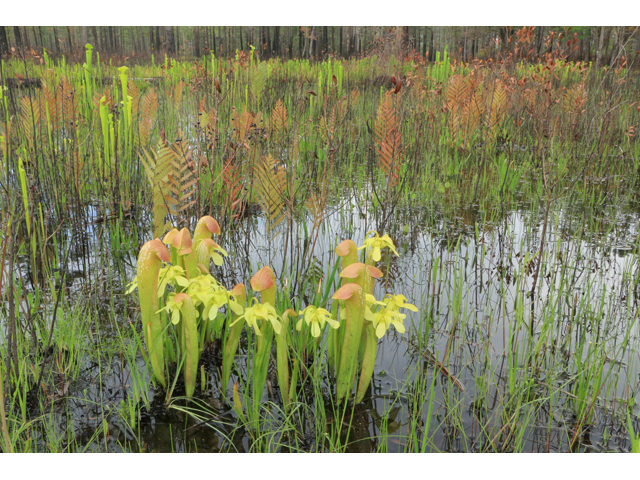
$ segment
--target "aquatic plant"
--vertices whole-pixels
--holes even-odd
[[[212,335],[216,335],[215,321],[221,308],[228,305],[233,312],[242,313],[244,309],[208,272],[208,257],[220,264],[218,251],[227,254],[209,237],[214,233],[219,235],[220,229],[214,218],[205,216],[196,225],[195,243],[186,227],[180,230],[172,229],[162,240],[170,245],[170,250],[158,239],[147,242],[140,252],[136,276],[129,289],[129,293],[137,287],[139,292],[145,339],[153,372],[163,387],[167,386],[164,375],[164,344],[170,352],[169,361],[175,361],[169,327],[164,320],[166,314],[171,314],[171,323],[175,328],[178,352],[184,357],[184,374],[187,396],[191,397],[195,390],[199,355],[206,341],[211,341]],[[173,264],[162,268],[162,261]],[[236,338],[237,332],[232,330],[232,340]],[[236,290],[235,297],[241,297],[240,292]],[[171,286],[172,290],[168,291],[166,286]],[[195,252],[200,247],[198,256]]]
[[[225,392],[230,378],[232,366],[244,324],[236,320],[243,314],[247,301],[246,289],[243,283],[239,283],[229,292],[235,299],[240,308],[233,310],[232,314],[231,323],[225,331],[223,353],[222,391]]]
[[[141,249],[138,257],[137,272],[134,286],[130,289],[129,294],[137,285],[139,296],[143,332],[150,360],[155,378],[166,388],[166,382],[164,372],[164,345],[162,339],[164,328],[158,309],[159,302],[158,293],[158,277],[162,263],[171,261],[168,249],[159,239],[148,241]]]
[[[274,331],[279,334],[281,330],[280,318],[275,309],[276,301],[276,287],[275,276],[270,267],[264,266],[253,276],[250,282],[253,291],[260,293],[262,302],[253,301],[253,305],[245,310],[244,318],[257,335],[253,358],[252,371],[252,384],[253,406],[254,412],[258,411],[266,381],[268,370]]]
[[[172,323],[180,329],[181,335],[184,339],[183,346],[183,350],[185,358],[184,365],[184,375],[187,398],[191,398],[195,390],[198,369],[199,351],[199,338],[196,320],[196,310],[192,299],[190,295],[186,293],[179,293],[170,297],[166,302],[165,308],[170,312],[180,312],[180,315],[172,315]]]
[[[257,414],[266,382],[274,335],[276,343],[278,378],[286,410],[295,392],[299,365],[295,362],[293,381],[290,385],[289,317],[300,315],[294,329],[302,333],[303,328],[313,339],[319,339],[328,323],[331,331],[342,329],[330,336],[329,350],[340,356],[332,366],[336,374],[338,403],[346,400],[350,394],[357,372],[359,352],[362,352],[362,365],[355,401],[361,402],[370,383],[377,352],[377,342],[392,324],[402,334],[404,314],[399,313],[400,307],[418,311],[401,295],[389,295],[380,303],[372,295],[375,279],[384,276],[372,263],[380,259],[380,248],[389,248],[395,252],[395,247],[388,234],[381,237],[376,233],[360,249],[367,249],[366,263],[357,262],[357,246],[351,241],[342,242],[337,250],[347,265],[340,274],[345,283],[332,297],[335,301],[344,301],[344,307],[337,316],[337,308],[327,309],[310,305],[297,313],[289,308],[281,317],[276,308],[276,280],[272,269],[264,265],[251,279],[252,291],[260,293],[261,301],[253,297],[248,306],[244,284],[238,284],[229,292],[208,273],[207,263],[211,258],[217,266],[223,262],[219,252],[227,254],[210,236],[221,232],[217,223],[212,217],[203,217],[197,224],[193,242],[187,229],[172,229],[162,240],[170,245],[170,254],[165,245],[158,239],[146,243],[139,256],[138,273],[129,291],[138,286],[146,341],[152,370],[162,386],[167,387],[164,375],[164,345],[170,353],[169,360],[174,361],[173,348],[164,314],[169,315],[176,334],[178,351],[184,358],[184,373],[187,397],[194,394],[199,355],[205,343],[221,334],[223,339],[223,361],[222,384],[224,389],[228,383],[243,326],[247,325],[255,334],[251,359],[252,397],[253,412]],[[229,309],[226,325],[218,312],[226,305]],[[174,263],[162,268],[162,261]]]
[[[637,368],[637,317],[633,308],[639,285],[634,219],[637,213],[638,111],[633,72],[621,61],[606,69],[546,57],[534,64],[501,57],[491,64],[465,64],[443,55],[428,63],[419,58],[369,59],[309,62],[237,58],[208,57],[197,64],[170,59],[157,65],[138,65],[133,57],[126,72],[95,51],[84,66],[45,54],[32,60],[4,59],[0,104],[1,257],[15,267],[0,270],[9,321],[8,338],[0,347],[10,366],[4,370],[8,428],[13,449],[20,452],[47,435],[46,449],[134,448],[127,439],[82,426],[74,407],[63,414],[74,419],[61,435],[54,420],[23,421],[25,399],[37,393],[43,413],[67,387],[77,397],[75,362],[88,359],[101,367],[103,386],[111,382],[120,360],[132,374],[124,401],[140,413],[163,387],[153,370],[164,371],[169,410],[181,404],[170,400],[176,380],[186,379],[186,362],[200,356],[202,394],[231,396],[234,378],[253,431],[252,358],[260,336],[242,318],[246,302],[207,272],[212,261],[222,277],[247,282],[245,258],[279,268],[275,313],[280,316],[280,335],[274,331],[269,359],[278,376],[263,388],[259,424],[269,435],[252,437],[251,449],[309,449],[300,439],[313,437],[318,450],[348,450],[372,433],[333,427],[327,392],[339,372],[347,315],[345,300],[330,298],[343,285],[356,282],[364,290],[365,310],[350,391],[341,401],[359,417],[364,409],[345,400],[368,401],[366,389],[374,378],[376,389],[361,423],[376,424],[376,448],[404,450],[475,449],[486,451],[565,448],[602,450],[629,410],[637,435],[631,378]],[[174,227],[186,227],[193,244],[184,256],[170,241],[175,260],[159,267],[157,303],[163,340],[152,341],[131,327],[105,337],[104,330],[118,328],[133,299],[119,297],[120,286],[147,227],[160,239]],[[364,249],[349,240],[337,246],[335,259],[328,248],[335,226],[342,238],[388,229],[400,251],[415,252],[411,262],[398,262],[382,249],[376,262],[374,245],[383,235],[366,234]],[[189,295],[195,310],[198,346],[188,350],[181,308],[164,309],[179,294]],[[85,317],[99,305],[100,328],[78,335],[69,312]],[[223,242],[204,220],[192,225],[204,211],[214,211],[227,237]],[[357,263],[378,267],[384,276],[368,279],[347,267]],[[392,372],[386,364],[390,348],[397,348],[406,370]],[[209,370],[218,347],[222,353],[222,386],[210,383],[218,376]],[[412,285],[410,299],[383,297],[396,284]],[[93,269],[93,249],[80,240],[95,233],[101,268]],[[88,391],[88,396],[107,413],[110,396]],[[67,269],[61,259],[65,248],[82,261]],[[387,373],[369,374],[383,352]],[[53,353],[38,347],[51,328]],[[612,412],[611,423],[598,422],[603,407]],[[21,76],[34,84],[24,89],[13,88]],[[163,344],[164,365],[158,367],[158,344]],[[410,302],[422,313],[409,318]],[[123,362],[111,352],[127,349]],[[577,419],[563,424],[565,410]],[[628,437],[612,448],[628,448]],[[222,449],[238,446],[225,438]],[[74,443],[79,430],[91,432]],[[410,376],[418,364],[420,380]],[[385,186],[393,186],[387,203]]]
[[[343,402],[351,391],[353,385],[353,378],[355,374],[357,365],[357,358],[359,346],[359,339],[364,321],[366,305],[364,292],[361,286],[355,283],[349,283],[341,287],[332,297],[335,300],[341,300],[345,301],[345,330],[340,352],[340,366],[337,375],[337,402]]]

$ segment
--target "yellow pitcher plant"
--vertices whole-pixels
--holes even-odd
[[[359,247],[351,240],[342,241],[336,248],[336,254],[341,257],[342,269],[339,275],[342,284],[334,294],[332,308],[311,304],[297,312],[291,309],[279,313],[276,301],[276,281],[274,271],[268,266],[263,267],[250,279],[251,289],[260,297],[250,299],[247,306],[247,291],[241,282],[229,291],[209,273],[209,264],[221,265],[228,253],[211,238],[220,234],[219,224],[211,217],[206,215],[197,224],[192,238],[188,229],[171,229],[162,240],[156,239],[146,243],[140,251],[137,275],[128,291],[138,288],[139,292],[144,336],[154,377],[166,389],[165,362],[175,362],[174,346],[169,333],[175,331],[176,347],[184,361],[184,375],[187,397],[194,395],[200,356],[205,345],[217,338],[222,337],[222,388],[226,395],[240,338],[245,327],[255,335],[250,352],[252,404],[254,414],[258,413],[265,386],[275,335],[277,376],[285,411],[289,410],[291,402],[295,400],[300,366],[289,350],[295,330],[304,338],[313,338],[317,348],[329,325],[327,348],[329,367],[336,377],[336,394],[338,403],[347,402],[356,386],[355,401],[362,402],[371,382],[376,358],[378,341],[393,327],[401,334],[405,332],[403,308],[417,313],[417,308],[402,295],[386,295],[381,302],[374,297],[375,280],[384,275],[375,265],[382,257],[381,251],[385,248],[398,255],[390,236],[369,232],[363,246]],[[237,383],[234,389],[234,403],[238,404]],[[300,316],[295,323],[289,321],[294,316]],[[358,250],[365,250],[360,260]]]

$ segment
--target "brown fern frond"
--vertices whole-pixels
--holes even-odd
[[[158,105],[158,100],[157,95],[154,89],[150,89],[145,95],[141,101],[140,110],[139,132],[140,142],[143,145],[148,145],[151,130],[157,115]]]
[[[261,62],[255,70],[250,78],[249,90],[252,100],[257,100],[261,95],[267,80],[268,72],[268,66],[266,62]]]
[[[378,107],[377,117],[374,127],[374,137],[376,145],[375,147],[378,154],[379,165],[387,177],[389,186],[394,187],[399,181],[399,176],[400,168],[404,155],[404,151],[400,127],[391,98],[388,94]]]
[[[58,102],[62,103],[62,110],[63,122],[65,123],[65,127],[70,125],[73,121],[75,124],[75,118],[78,112],[78,107],[80,96],[74,90],[65,77],[63,77],[60,87],[57,93]]]
[[[452,108],[455,106],[463,106],[469,101],[473,91],[471,87],[471,83],[468,78],[458,74],[456,74],[450,78],[445,92],[445,96],[449,107]]]
[[[353,89],[351,92],[351,97],[350,95],[351,100],[351,104],[355,106],[356,103],[359,96],[359,90],[357,89]]]
[[[267,157],[263,157],[255,164],[253,181],[257,200],[261,207],[265,215],[267,222],[267,233],[270,235],[272,231],[284,218],[284,209],[285,197],[287,186],[285,170],[279,167],[272,156],[268,155]]]
[[[202,123],[202,128],[207,128],[208,132],[213,135],[217,135],[217,131],[218,117],[215,108],[212,108],[209,113],[203,112],[203,118],[206,114],[206,123],[204,120]]]
[[[305,203],[306,208],[308,209],[312,216],[314,226],[319,226],[324,218],[324,214],[326,206],[326,197],[320,196],[313,192],[308,198]]]
[[[242,206],[243,180],[240,168],[234,162],[227,160],[224,166],[222,176],[226,194],[225,201],[225,211],[228,211],[233,214],[238,215]]]
[[[0,172],[1,172],[6,163],[5,160],[7,155],[9,151],[9,146],[11,131],[11,127],[12,123],[10,119],[7,123],[0,123],[0,150],[2,153],[2,163],[0,166]]]
[[[233,106],[233,111],[231,121],[233,129],[232,138],[236,144],[244,144],[252,134],[257,132],[263,127],[263,118],[261,112],[256,113],[245,111],[239,114]]]
[[[26,136],[27,144],[31,151],[34,147],[34,136],[36,133],[40,119],[40,103],[32,102],[29,97],[22,97],[20,100],[20,109],[19,122],[21,126],[23,135]]]
[[[132,98],[130,99],[131,107],[132,119],[137,119],[138,113],[140,110],[140,100],[141,95],[139,90],[136,84],[130,79],[129,79],[127,88],[128,96]]]
[[[565,91],[562,100],[562,107],[564,111],[574,115],[581,115],[584,110],[584,106],[587,100],[587,94],[584,85],[578,84]]]
[[[246,137],[247,137],[247,133],[250,129],[253,122],[253,117],[250,112],[244,111],[242,113],[238,113],[235,107],[232,108],[233,114],[232,112],[231,122],[233,130],[232,135],[233,140],[237,143],[243,143]]]
[[[176,86],[175,88],[174,95],[173,94],[175,109],[177,110],[180,108],[182,96],[183,89],[185,85],[185,82],[181,80]]]
[[[202,129],[204,130],[207,128],[210,119],[209,114],[204,108],[204,107],[203,103],[199,106],[198,113],[198,122],[200,123],[196,124]],[[203,96],[202,102],[205,100]]]
[[[287,111],[280,99],[278,99],[275,106],[272,111],[271,118],[271,130],[274,136],[283,135],[287,133],[287,126],[288,122]]]
[[[218,117],[215,108],[212,108],[210,112],[202,111],[201,120],[201,127],[205,132],[207,147],[210,150],[215,150],[216,143],[218,142]]]
[[[536,90],[527,88],[524,93],[524,97],[527,104],[527,107],[531,110],[535,109],[536,103]]]
[[[106,104],[111,108],[114,104],[114,98],[111,94],[110,88],[106,87],[102,93],[98,92],[95,92],[92,101],[95,108],[98,109],[100,105],[100,100],[105,97]]]
[[[46,85],[43,89],[43,93],[45,108],[44,113],[46,118],[47,110],[49,117],[49,125],[48,125],[51,130],[55,130],[60,128],[62,124],[62,111],[61,104],[58,103],[56,96],[55,90],[50,90]]]
[[[325,116],[322,116],[319,121],[318,124],[317,128],[322,140],[325,144],[329,143],[330,139],[332,139],[332,132],[329,132],[329,128],[327,126],[327,121]]]
[[[348,110],[348,104],[346,101],[346,97],[342,97],[337,103],[333,111],[334,120],[334,124],[335,128],[339,128],[344,122],[346,118]]]
[[[328,117],[324,116],[320,119],[318,127],[319,132],[325,144],[329,144],[333,143],[335,132],[336,134],[336,113],[334,108],[331,113]]]
[[[492,95],[488,94],[487,108],[490,113],[489,115],[487,127],[487,135],[490,140],[494,140],[500,127],[504,124],[509,103],[506,87],[500,83],[498,83]]]
[[[198,177],[194,174],[195,168],[195,163],[193,159],[193,153],[181,130],[177,131],[177,137],[182,139],[174,148],[174,174],[169,177],[170,191],[174,201],[171,203],[175,206],[169,212],[178,217],[176,224],[187,224],[190,217],[189,208],[196,204]]]
[[[152,189],[153,219],[154,237],[158,238],[162,236],[166,229],[170,227],[170,223],[165,221],[166,217],[169,212],[169,204],[173,204],[173,198],[169,195],[170,187],[170,178],[174,174],[175,166],[175,152],[169,147],[165,147],[160,140],[157,146],[157,150],[151,154],[143,148],[144,155],[140,155],[140,159]],[[168,196],[171,202],[166,201]]]
[[[481,94],[473,94],[469,100],[469,101],[463,110],[466,121],[465,130],[465,140],[470,140],[482,123],[485,111],[485,102],[484,102]]]

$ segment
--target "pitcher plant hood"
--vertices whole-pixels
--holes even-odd
[[[193,240],[196,244],[200,241],[206,238],[211,238],[211,234],[220,235],[221,230],[218,223],[212,216],[206,215],[201,218],[196,225],[194,232],[194,236]]]
[[[169,244],[177,250],[179,255],[186,255],[192,252],[192,247],[193,243],[188,229],[184,228],[179,231],[175,228],[168,232],[163,239],[163,243]]]

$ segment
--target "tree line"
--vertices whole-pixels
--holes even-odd
[[[51,57],[65,56],[68,60],[83,61],[85,44],[90,43],[104,56],[132,57],[141,61],[149,60],[152,55],[166,55],[183,58],[200,57],[211,52],[223,57],[234,55],[237,50],[248,51],[253,45],[262,59],[274,57],[321,59],[330,56],[347,58],[368,55],[390,49],[394,54],[421,56],[433,62],[436,53],[447,47],[450,57],[463,61],[478,59],[498,58],[513,49],[514,39],[523,27],[460,27],[406,26],[402,27],[328,26],[196,26],[192,27],[176,26],[48,26],[0,26],[0,56],[4,57],[22,52],[41,53],[44,48]],[[626,60],[640,58],[640,32],[638,27],[612,26],[578,27],[569,28],[549,26],[529,27],[529,54],[536,58],[561,46],[561,42],[572,42],[568,51],[568,60],[592,61],[601,65],[611,65],[623,56]]]

